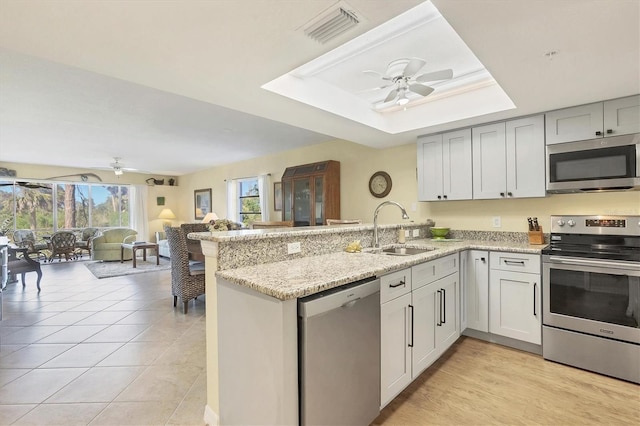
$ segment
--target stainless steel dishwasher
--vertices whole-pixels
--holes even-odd
[[[378,416],[380,405],[380,280],[370,278],[316,294],[299,300],[298,304],[300,425],[368,425]]]

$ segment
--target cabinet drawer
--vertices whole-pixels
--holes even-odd
[[[385,275],[380,277],[381,292],[380,296],[381,304],[410,292],[412,288],[411,269],[407,268],[402,270]]]
[[[496,252],[490,252],[490,269],[495,270],[532,273],[539,274],[541,271],[541,255],[516,253]]]
[[[423,263],[412,267],[412,288],[416,289],[449,275],[458,271],[458,254],[454,254]]]

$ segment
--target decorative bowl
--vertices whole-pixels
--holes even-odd
[[[446,235],[450,232],[450,228],[446,227],[431,227],[430,230],[433,238],[436,239],[445,239]]]

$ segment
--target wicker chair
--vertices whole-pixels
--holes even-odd
[[[71,259],[77,259],[77,255],[75,254],[76,246],[76,237],[74,233],[69,231],[60,231],[53,234],[51,238],[51,254],[48,260],[51,263],[56,255],[60,262],[63,255],[67,261]]]
[[[77,236],[75,245],[77,249],[77,253],[81,255],[82,251],[87,251],[91,258],[91,239],[99,234],[100,230],[97,228],[89,227],[83,229]]]
[[[183,313],[188,313],[188,302],[200,295],[205,294],[205,272],[203,263],[194,263],[190,264],[188,256],[186,235],[182,228],[178,227],[165,227],[165,231],[169,245],[169,249],[171,254],[171,271],[172,293],[174,300],[174,307],[176,306],[178,297],[180,298],[183,304]]]
[[[48,243],[43,240],[40,241],[36,240],[36,236],[34,231],[29,229],[20,229],[14,231],[13,236],[13,240],[15,244],[19,247],[24,248],[24,247],[28,248],[26,255],[37,254],[37,259],[42,255],[46,260],[46,255],[41,251],[48,249]]]
[[[209,223],[186,223],[180,225],[180,226],[184,233],[188,252],[190,260],[200,261],[204,261],[204,255],[202,251],[201,245],[199,240],[193,240],[186,237],[189,233],[200,232],[209,232]]]

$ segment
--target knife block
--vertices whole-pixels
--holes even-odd
[[[529,243],[533,245],[538,245],[545,244],[544,240],[544,236],[543,231],[541,226],[539,230],[540,231],[529,231],[528,234],[529,239]]]

